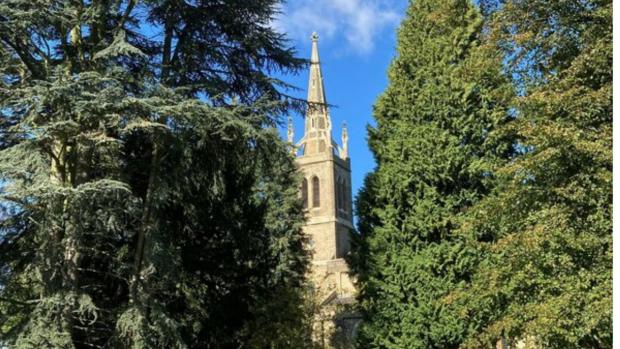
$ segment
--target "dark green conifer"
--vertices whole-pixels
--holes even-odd
[[[253,341],[280,347],[302,347],[307,341],[300,291],[307,260],[301,230],[303,216],[296,192],[297,174],[289,151],[274,129],[280,113],[288,107],[281,92],[282,84],[267,75],[272,71],[298,70],[304,62],[294,57],[283,36],[269,26],[279,1],[47,1],[8,0],[0,2],[0,112],[2,136],[0,158],[1,209],[0,238],[0,339],[12,348],[234,348]],[[257,339],[250,330],[263,321],[275,304],[292,314],[283,314],[270,323],[275,332],[304,334],[292,339],[280,334]]]
[[[378,125],[369,129],[369,143],[377,162],[377,168],[367,179],[357,201],[361,236],[354,263],[360,277],[360,300],[365,320],[360,335],[360,346],[366,348],[456,348],[464,338],[468,324],[448,297],[453,290],[461,287],[475,258],[455,233],[460,224],[460,214],[487,193],[492,184],[491,166],[510,153],[510,142],[488,137],[491,131],[508,120],[507,103],[513,91],[501,72],[501,59],[499,52],[481,42],[482,20],[477,8],[467,0],[417,0],[412,3],[398,32],[397,55],[389,70],[389,86],[376,103],[374,115]]]

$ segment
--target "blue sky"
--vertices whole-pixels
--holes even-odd
[[[334,139],[340,143],[341,123],[346,120],[349,133],[349,143],[352,171],[352,190],[355,197],[366,174],[374,168],[374,160],[368,148],[366,126],[374,123],[372,116],[372,107],[377,97],[385,88],[387,84],[386,71],[395,53],[396,39],[396,30],[405,12],[408,0],[288,0],[282,9],[282,14],[274,24],[279,30],[286,33],[302,58],[309,58],[312,32],[316,31],[319,35],[319,51],[324,79],[327,102],[335,106],[330,109],[332,119]],[[285,76],[285,81],[302,89],[291,94],[305,99],[307,86],[308,71],[295,76]],[[295,141],[299,140],[303,133],[303,118],[299,115],[294,115]],[[285,138],[285,130],[281,132]]]

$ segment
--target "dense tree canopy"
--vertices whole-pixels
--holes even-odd
[[[0,2],[0,107],[2,146],[0,161],[2,212],[0,230],[0,338],[14,348],[228,348],[253,343],[278,347],[305,347],[308,335],[301,290],[307,259],[301,228],[304,216],[296,195],[297,173],[286,146],[274,129],[281,111],[288,107],[280,88],[285,85],[269,77],[270,71],[297,71],[303,64],[286,45],[285,38],[269,26],[278,1],[111,1],[9,0]],[[267,322],[272,328],[271,334],[255,330]]]
[[[538,348],[611,348],[611,284],[612,246],[611,223],[612,144],[611,1],[549,1],[529,0],[481,1],[486,21],[480,32],[480,17],[467,1],[413,1],[399,32],[398,54],[389,70],[390,84],[375,106],[376,128],[370,128],[370,144],[377,161],[377,169],[368,176],[357,200],[361,235],[353,262],[360,276],[361,304],[366,320],[360,340],[362,347],[403,348],[491,347],[502,337],[512,346],[518,342]],[[508,77],[516,94],[510,95],[502,76]]]
[[[611,220],[612,182],[612,60],[611,1],[557,1],[517,0],[507,2],[490,18],[495,41],[505,50],[509,70],[517,79],[516,83],[523,92],[515,101],[519,116],[510,128],[500,130],[518,135],[521,152],[515,159],[496,170],[500,183],[494,193],[473,208],[463,229],[483,256],[470,285],[459,293],[469,314],[486,314],[479,319],[477,331],[471,333],[468,344],[475,348],[502,335],[514,340],[525,339],[544,348],[612,348],[611,312],[612,298],[612,224]]]

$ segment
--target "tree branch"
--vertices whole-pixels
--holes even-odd
[[[3,36],[0,39],[3,42],[12,49],[22,62],[28,69],[34,77],[38,79],[43,79],[44,75],[41,70],[36,61],[24,47],[20,43],[16,42],[11,42],[7,37]]]
[[[172,40],[174,33],[174,27],[172,19],[169,13],[168,15],[167,13],[165,23],[165,34],[163,46],[162,59],[162,66],[161,81],[165,84],[168,79],[169,71],[170,73],[171,56],[171,52]]]
[[[39,300],[33,300],[21,301],[13,299],[0,296],[0,301],[20,305],[29,306],[37,303],[41,301]]]
[[[136,3],[136,1],[134,0],[130,0],[115,30],[116,31],[123,29],[125,23],[129,17]]]

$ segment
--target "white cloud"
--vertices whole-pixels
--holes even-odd
[[[401,15],[394,5],[394,0],[288,0],[282,9],[282,13],[276,20],[274,24],[277,29],[288,34],[292,39],[301,40],[309,40],[310,34],[315,30],[323,40],[344,40],[349,48],[361,54],[372,52],[375,42],[386,29],[393,29],[400,20]]]

